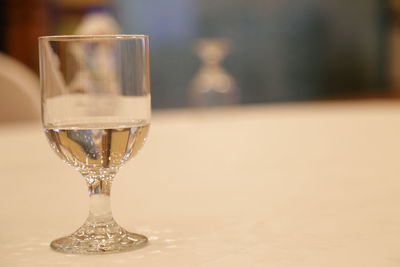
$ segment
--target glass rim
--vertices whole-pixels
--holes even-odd
[[[98,34],[100,35],[94,34],[85,34],[83,35],[56,35],[42,36],[38,37],[39,40],[54,41],[86,41],[107,40],[120,40],[141,39],[148,39],[149,37],[148,35],[138,34]]]

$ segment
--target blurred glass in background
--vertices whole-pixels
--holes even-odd
[[[3,0],[0,5],[0,49],[37,72],[38,68],[37,37],[41,35],[60,34],[104,34],[111,33],[146,34],[151,35],[152,99],[154,108],[165,108],[198,105],[213,105],[292,101],[359,98],[386,98],[400,96],[400,1],[366,0],[345,1],[327,0],[218,0],[113,0]]]

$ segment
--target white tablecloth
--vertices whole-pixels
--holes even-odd
[[[112,205],[115,218],[124,228],[147,235],[151,243],[145,248],[130,252],[106,255],[69,255],[53,252],[49,247],[50,240],[74,232],[87,216],[88,202],[85,183],[78,173],[61,161],[51,150],[38,124],[0,126],[0,212],[0,266],[190,266],[260,266],[373,267],[400,266],[400,102],[368,101],[367,102],[319,103],[250,106],[208,110],[156,111],[148,142],[136,158],[122,168],[115,180],[112,191]]]

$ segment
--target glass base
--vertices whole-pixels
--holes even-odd
[[[88,221],[72,235],[57,239],[51,242],[51,248],[56,251],[65,253],[76,254],[99,254],[123,252],[141,248],[147,245],[148,239],[142,235],[128,232],[117,224],[114,220],[112,220],[106,223],[91,223]]]

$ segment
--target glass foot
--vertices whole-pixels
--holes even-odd
[[[74,254],[99,254],[123,252],[144,247],[148,241],[147,237],[139,234],[131,233],[122,228],[113,220],[107,223],[91,223],[87,221],[84,225],[71,235],[57,239],[51,242],[51,248],[59,252]]]

